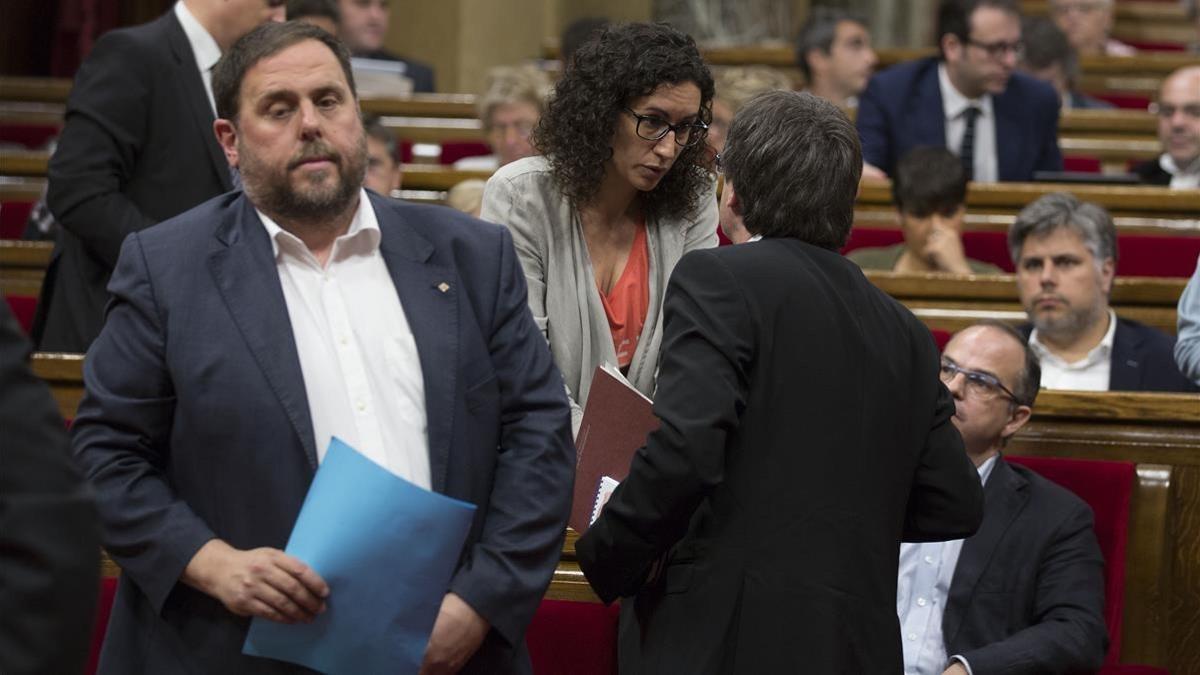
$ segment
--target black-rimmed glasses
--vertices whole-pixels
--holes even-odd
[[[1024,55],[1025,47],[1023,41],[1009,42],[979,42],[967,36],[966,43],[977,47],[985,52],[989,58],[996,60],[1001,58],[1011,51],[1018,60]]]
[[[940,364],[940,378],[943,383],[949,384],[957,374],[962,374],[965,379],[967,391],[976,398],[982,398],[1000,393],[1002,393],[1015,403],[1020,403],[1018,397],[1001,383],[999,379],[991,374],[963,368],[948,360],[943,359]]]
[[[651,115],[644,115],[637,113],[631,109],[624,109],[637,120],[636,133],[640,138],[650,141],[658,141],[665,137],[668,132],[674,132],[676,144],[685,147],[694,145],[702,140],[707,134],[707,125],[701,122],[687,122],[675,125],[660,117]]]

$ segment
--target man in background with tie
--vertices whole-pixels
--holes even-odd
[[[940,55],[900,64],[875,75],[860,99],[856,124],[861,138],[866,177],[890,176],[897,162],[917,145],[943,145],[958,154],[971,181],[1031,181],[1036,171],[1062,171],[1062,160],[1057,141],[1059,107],[1058,96],[1050,86],[1014,70],[1023,48],[1019,9],[1015,0],[943,0],[938,10],[937,31]]]
[[[113,31],[102,36],[78,71],[67,106],[64,130],[49,166],[48,205],[61,227],[43,285],[32,335],[38,350],[84,352],[100,330],[108,297],[105,289],[124,237],[184,211],[236,186],[212,130],[215,114],[210,71],[227,48],[261,22],[284,20],[284,0],[247,0],[236,4],[221,0],[179,0],[171,10],[148,24]]]

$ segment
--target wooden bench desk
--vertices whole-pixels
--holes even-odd
[[[0,240],[0,295],[39,297],[43,279],[54,245],[50,242],[22,241],[16,240]]]

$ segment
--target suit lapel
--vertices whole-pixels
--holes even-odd
[[[954,643],[965,612],[972,599],[976,585],[992,560],[994,551],[1028,501],[1027,481],[1011,469],[1001,456],[997,460],[985,488],[984,518],[978,533],[964,541],[955,569],[943,618],[943,631],[944,641],[948,648]]]
[[[1137,391],[1142,389],[1141,381],[1144,370],[1142,366],[1143,358],[1141,337],[1118,319],[1114,335],[1110,361],[1110,374],[1109,391]]]
[[[209,269],[227,307],[264,376],[286,413],[297,435],[310,468],[315,471],[317,467],[314,433],[306,390],[293,331],[268,235],[249,201],[242,195],[226,210],[226,220],[217,230],[218,246],[209,256]]]
[[[167,40],[173,55],[177,72],[174,80],[179,94],[179,98],[185,105],[194,124],[194,132],[201,141],[213,169],[225,191],[233,189],[228,163],[215,137],[212,108],[196,65],[195,56],[186,35],[172,10],[168,15]]]
[[[381,232],[381,252],[394,283],[419,353],[425,391],[432,490],[444,492],[452,435],[458,372],[458,300],[461,288],[454,268],[431,262],[435,248],[405,220],[394,206],[383,199],[372,195],[369,204],[375,208]]]

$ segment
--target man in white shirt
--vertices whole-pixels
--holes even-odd
[[[1056,92],[1048,85],[1014,70],[1023,48],[1019,8],[1013,0],[942,0],[938,12],[937,32],[940,55],[898,64],[875,75],[860,98],[856,121],[867,166],[863,174],[869,177],[891,176],[899,160],[916,146],[937,145],[946,147],[959,156],[971,181],[1031,181],[1036,171],[1062,171],[1062,161],[1057,142],[1059,104]]]
[[[1006,324],[987,322],[959,331],[944,348],[940,376],[955,399],[956,412],[952,420],[985,486],[984,521],[976,535],[964,540],[901,545],[897,591],[897,610],[900,621],[906,675],[984,675],[995,673],[1091,672],[1102,664],[1108,639],[1102,614],[1104,602],[1103,562],[1093,529],[1091,509],[1076,496],[1023,467],[1005,461],[1000,453],[1011,437],[1029,420],[1038,389],[1039,362],[1020,334]]]
[[[1097,391],[1195,391],[1195,387],[1178,371],[1173,359],[1174,337],[1138,322],[1117,317],[1109,305],[1117,265],[1117,235],[1111,216],[1099,205],[1081,201],[1069,193],[1052,193],[1039,198],[1019,213],[1008,233],[1009,250],[1016,269],[1019,298],[1031,322],[1021,328],[1041,360],[1043,388]]]
[[[442,208],[406,204],[364,190],[366,143],[347,50],[330,34],[306,23],[261,26],[236,43],[215,70],[216,133],[229,164],[241,172],[243,188],[126,239],[110,287],[114,300],[85,367],[86,394],[75,420],[74,450],[98,494],[107,550],[123,569],[100,665],[101,673],[299,673],[303,668],[241,654],[249,616],[290,623],[308,621],[337,599],[337,592],[302,562],[282,552],[313,476],[332,437],[343,439],[379,465],[419,486],[477,505],[474,522],[442,603],[426,653],[426,672],[528,673],[522,635],[550,580],[561,550],[573,473],[569,407],[547,346],[528,311],[524,277],[507,231]]]
[[[283,0],[179,0],[171,10],[148,24],[111,31],[100,38],[78,71],[67,106],[64,129],[48,168],[48,206],[61,227],[52,261],[44,280],[32,336],[38,349],[46,351],[84,352],[99,331],[108,297],[105,287],[124,238],[236,187],[211,130],[216,112],[211,89],[211,70],[222,54],[240,37],[264,21],[283,21]]]
[[[1157,118],[1157,131],[1163,152],[1159,157],[1137,166],[1134,170],[1145,183],[1165,186],[1175,189],[1200,189],[1200,66],[1188,66],[1175,71],[1164,80],[1157,100],[1151,107]]]

